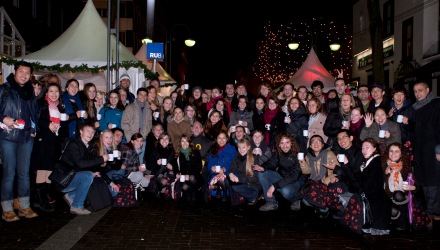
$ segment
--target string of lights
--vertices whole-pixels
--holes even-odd
[[[268,22],[264,28],[264,37],[259,46],[257,59],[252,69],[261,82],[269,82],[275,87],[290,79],[306,59],[308,54],[313,46],[321,62],[328,71],[336,78],[338,74],[336,70],[343,70],[344,74],[344,78],[348,83],[351,77],[352,59],[352,36],[348,33],[347,26],[332,20],[327,20],[323,18],[312,18],[311,20],[293,21],[287,24],[283,23]],[[336,41],[341,45],[340,49],[335,52],[330,49],[329,45]],[[294,50],[289,49],[288,44],[294,40],[299,44],[298,49]]]

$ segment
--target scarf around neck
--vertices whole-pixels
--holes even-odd
[[[276,115],[279,110],[279,107],[277,107],[273,110],[267,109],[264,113],[264,121],[266,124],[270,124],[272,120]]]
[[[190,160],[189,159],[190,148],[180,148],[180,152],[185,156],[186,160]]]
[[[435,96],[432,92],[428,94],[426,98],[420,101],[418,101],[412,105],[415,110],[417,110],[421,108],[430,102],[434,99],[439,98],[438,96]]]
[[[47,101],[49,110],[50,121],[57,125],[60,125],[60,116],[61,114],[58,108],[59,100],[53,101],[47,96],[45,96],[45,100]]]

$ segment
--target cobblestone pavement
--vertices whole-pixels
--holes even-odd
[[[3,219],[0,223],[0,249],[7,249],[440,249],[440,223],[435,221],[432,231],[414,232],[393,230],[389,236],[370,236],[353,234],[331,218],[321,219],[315,215],[313,209],[303,206],[300,211],[290,211],[289,204],[280,204],[279,211],[261,212],[257,210],[263,201],[255,206],[246,206],[231,209],[229,205],[213,201],[203,207],[193,208],[172,202],[149,200],[141,202],[139,206],[134,208],[107,208],[88,216],[76,216],[69,213],[67,205],[61,200],[57,202],[56,212],[48,213],[39,211],[39,217],[32,219],[23,218],[18,222],[7,223]]]

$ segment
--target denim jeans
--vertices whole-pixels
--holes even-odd
[[[111,170],[106,173],[109,178],[113,181],[114,181],[113,175],[115,174],[123,176],[125,176],[125,170],[121,169],[117,170]],[[114,197],[120,192],[113,191],[110,185],[108,185],[108,187],[113,197]]]
[[[275,183],[283,178],[280,174],[274,171],[269,170],[262,172],[258,172],[258,177],[263,190],[263,194],[266,201],[269,202],[276,202],[276,200],[274,196],[270,197],[272,198],[267,197],[267,192],[270,187],[273,183]],[[296,201],[296,194],[304,184],[304,181],[298,180],[294,182],[286,185],[281,188],[277,189],[285,199],[289,200],[292,203]]]
[[[147,141],[145,140],[144,139],[142,147],[141,152],[139,155],[139,160],[140,164],[146,163],[144,159],[144,157]]]
[[[13,211],[13,201],[14,195],[13,193],[14,179],[17,173],[17,195],[20,200],[20,209],[29,208],[30,184],[29,170],[30,166],[30,159],[34,141],[31,138],[29,141],[20,143],[4,140],[0,140],[0,144],[2,155],[3,169],[3,175],[1,181],[1,203],[3,211]]]
[[[75,175],[72,181],[67,187],[62,190],[62,192],[67,193],[68,197],[69,197],[73,200],[72,207],[75,208],[82,208],[84,207],[84,203],[87,196],[88,191],[93,181],[94,176],[92,172],[90,171],[78,171]]]
[[[253,202],[256,198],[258,194],[257,190],[256,190],[245,183],[235,184],[235,183],[231,185],[232,190],[244,197],[248,202]]]

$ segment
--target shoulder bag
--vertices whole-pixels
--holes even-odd
[[[74,177],[76,173],[76,169],[62,161],[61,162],[62,155],[67,147],[70,141],[70,139],[66,144],[63,150],[59,160],[55,165],[53,170],[49,177],[48,177],[51,182],[55,184],[59,189],[63,189],[67,187],[70,184]]]

